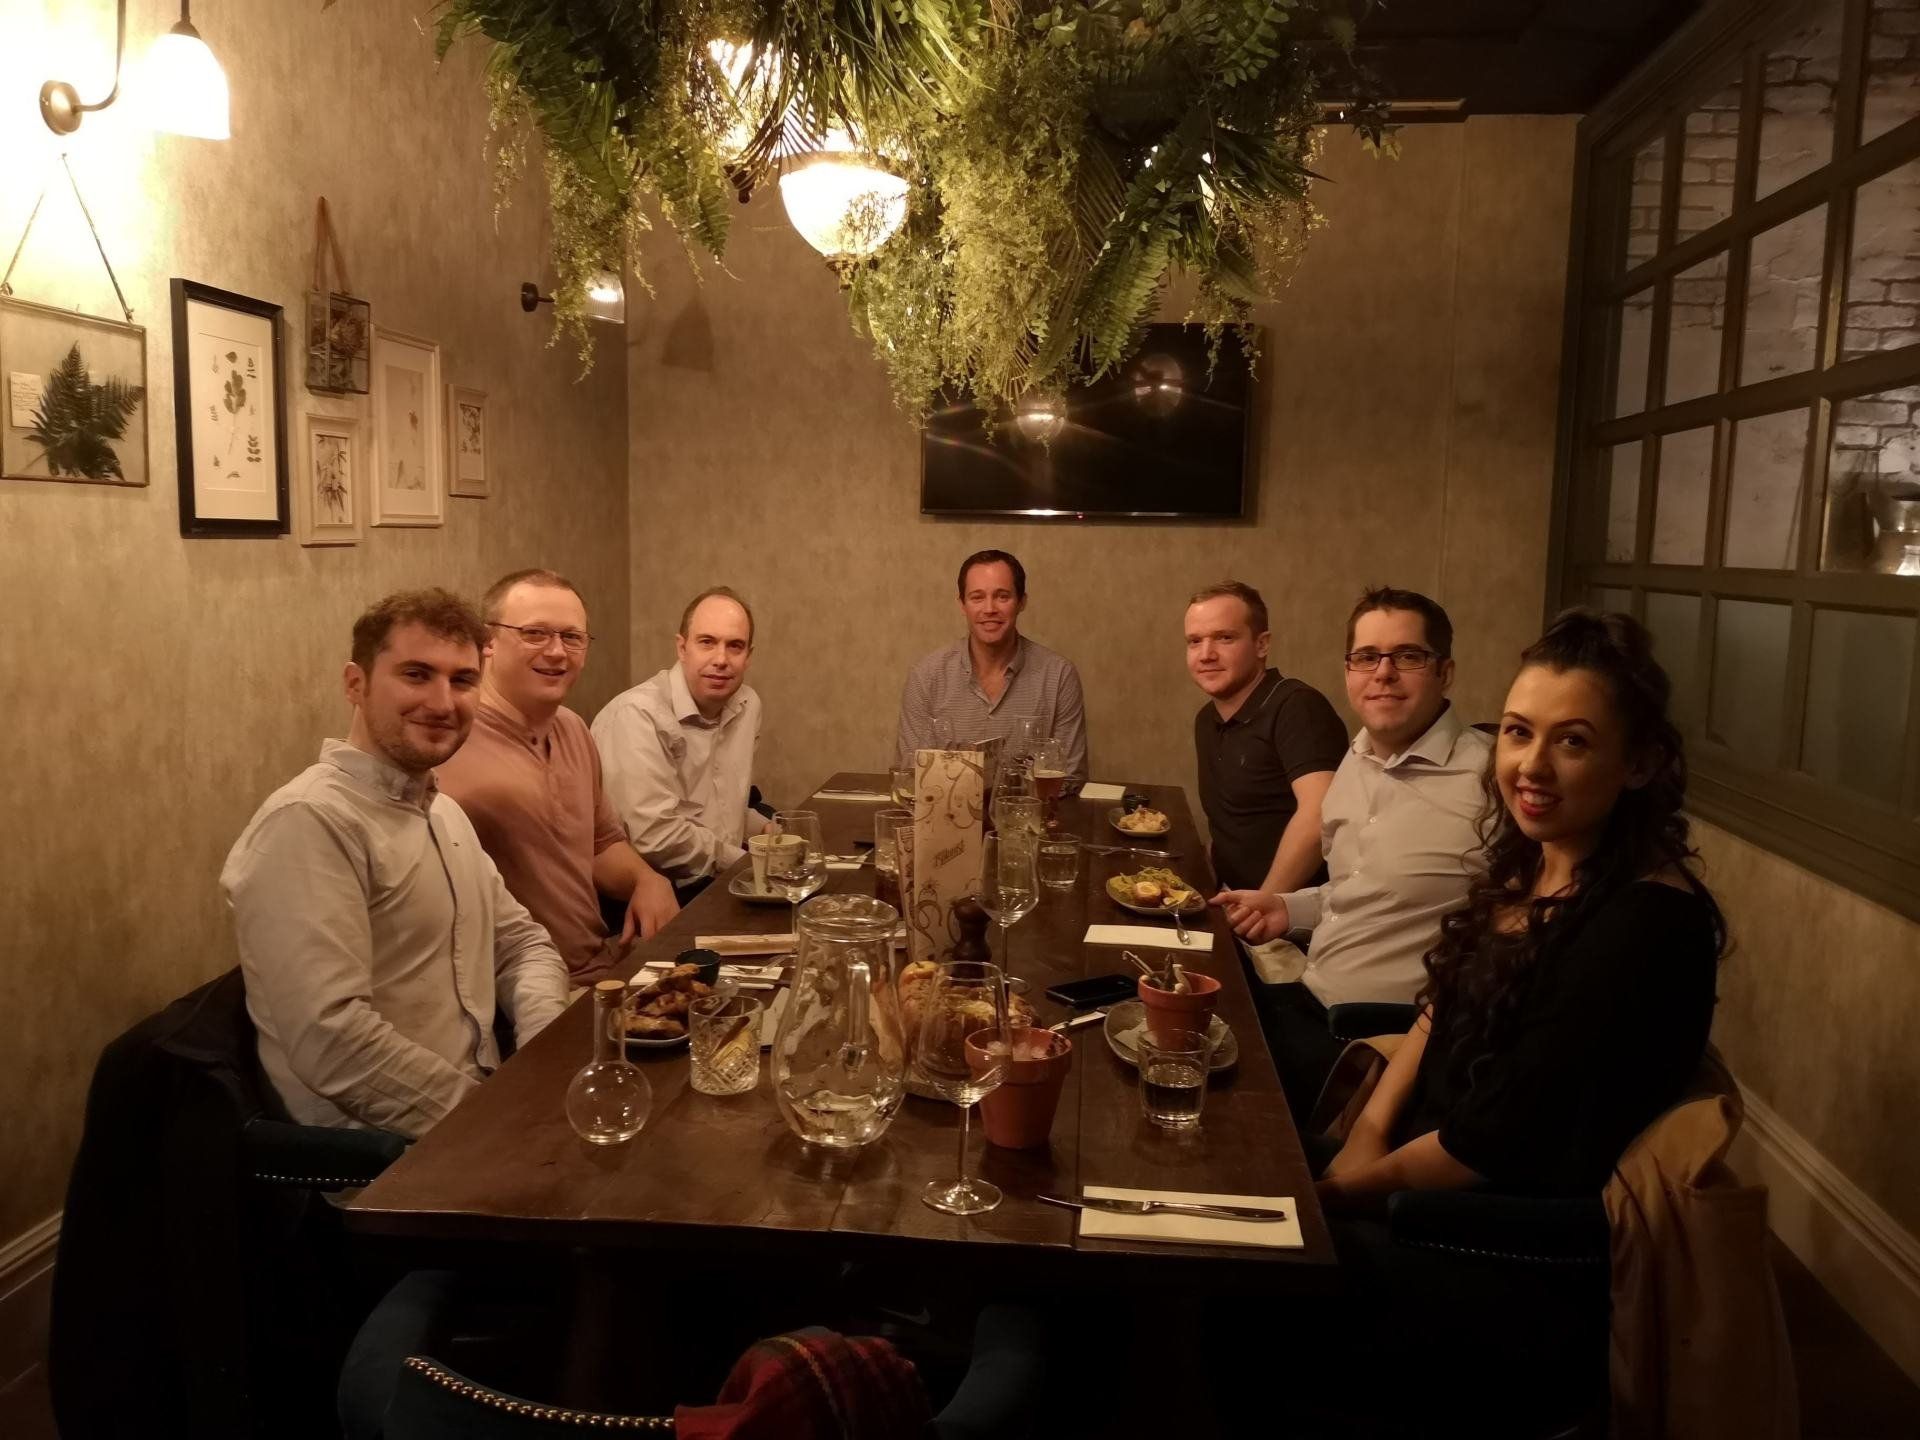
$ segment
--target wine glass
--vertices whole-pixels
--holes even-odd
[[[826,876],[826,860],[820,820],[818,813],[802,810],[776,812],[773,821],[774,842],[768,850],[767,874],[769,886],[790,900],[794,913],[794,932],[797,936],[797,910],[799,903],[822,887]]]
[[[967,1156],[971,1105],[1000,1085],[1006,1074],[1011,1046],[1005,977],[1000,967],[979,961],[940,961],[921,989],[921,1005],[913,1063],[916,1075],[928,1091],[962,1107],[956,1179],[930,1181],[921,1194],[924,1205],[954,1215],[974,1215],[1000,1205],[1002,1194],[992,1183],[967,1177]]]
[[[1050,737],[1050,724],[1046,717],[1029,715],[1016,719],[1007,740],[1004,754],[1009,761],[1020,762],[1033,758]]]
[[[1016,765],[1003,765],[995,779],[990,802],[991,815],[996,831],[1020,830],[1022,821],[1037,822],[1041,810],[1032,775],[1025,767]]]
[[[975,895],[981,906],[996,923],[1001,934],[1002,967],[1011,973],[1009,928],[1033,911],[1038,904],[1039,894],[1036,872],[1037,838],[1024,828],[1010,828],[983,839],[982,878]]]

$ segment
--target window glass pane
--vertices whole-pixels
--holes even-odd
[[[1651,560],[1657,564],[1699,565],[1703,563],[1713,441],[1711,426],[1661,437]]]
[[[1665,401],[1669,404],[1714,392],[1718,387],[1722,333],[1724,328],[1727,257],[1723,251],[1676,275],[1671,282]]]
[[[1650,287],[1627,297],[1615,311],[1614,319],[1617,354],[1614,400],[1610,414],[1617,416],[1643,411],[1646,401],[1647,369],[1651,344],[1653,291]]]
[[[1676,240],[1684,240],[1727,218],[1732,213],[1735,168],[1739,137],[1741,86],[1737,71],[1722,88],[1711,95],[1686,117],[1682,157]]]
[[[1603,483],[1606,500],[1606,525],[1603,557],[1607,563],[1631,563],[1634,558],[1642,450],[1642,442],[1634,441],[1613,448],[1602,457],[1605,468]]]
[[[1860,187],[1855,197],[1852,244],[1844,311],[1843,350],[1847,355],[1897,348],[1920,341],[1920,160],[1915,160]]]
[[[1799,500],[1809,422],[1807,410],[1753,417],[1735,424],[1728,484],[1724,558],[1726,566],[1783,570],[1793,569],[1798,538]]]
[[[1915,625],[1913,617],[1821,609],[1815,611],[1811,645],[1809,688],[1803,734],[1801,768],[1818,778],[1882,799],[1899,794],[1912,677]]]
[[[1753,237],[1751,246],[1739,383],[1746,385],[1813,367],[1820,309],[1827,209],[1824,204]]]
[[[1717,605],[1716,639],[1712,672],[1711,737],[1751,763],[1766,766],[1778,765],[1791,612],[1787,604],[1721,599]]]
[[[1698,643],[1701,603],[1699,596],[1650,591],[1645,595],[1645,623],[1653,638],[1655,657],[1669,675],[1673,689],[1673,718],[1684,732],[1694,733],[1699,727]]]
[[[1920,576],[1920,432],[1920,385],[1838,401],[1834,410],[1822,563],[1825,568]]]
[[[1623,272],[1653,257],[1658,249],[1661,198],[1666,155],[1664,137],[1656,136],[1640,148],[1631,159],[1626,227],[1624,241]]]
[[[1834,133],[1834,104],[1839,79],[1843,0],[1828,0],[1814,16],[1783,39],[1765,55],[1755,195],[1764,196],[1830,162]]]
[[[1920,30],[1912,0],[1872,0],[1869,13],[1867,66],[1865,74],[1862,143],[1872,139],[1920,113]]]
[[[1599,587],[1590,587],[1588,604],[1593,608],[1603,611],[1614,611],[1624,613],[1631,613],[1631,591],[1625,588]]]

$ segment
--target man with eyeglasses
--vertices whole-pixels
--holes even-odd
[[[1464,900],[1472,878],[1484,864],[1476,826],[1486,806],[1484,777],[1492,742],[1463,721],[1446,698],[1454,677],[1452,624],[1442,606],[1420,593],[1385,587],[1367,590],[1349,617],[1345,661],[1347,696],[1363,727],[1350,744],[1321,806],[1321,841],[1330,877],[1323,884],[1285,889],[1270,887],[1228,889],[1215,898],[1238,933],[1252,944],[1300,930],[1313,932],[1308,962],[1300,983],[1268,987],[1281,1039],[1275,1053],[1295,1116],[1304,1119],[1341,1047],[1328,1030],[1326,1007],[1347,1002],[1411,1003],[1426,978],[1421,958],[1437,938],[1440,919]]]
[[[549,932],[576,987],[623,976],[622,965],[634,939],[651,937],[679,911],[671,883],[646,863],[631,845],[603,786],[601,762],[586,722],[563,704],[583,671],[591,639],[584,601],[568,580],[551,570],[525,569],[504,576],[487,591],[481,607],[490,636],[473,728],[467,744],[437,770],[438,784],[464,808],[510,891]],[[602,916],[602,895],[625,911],[616,933]]]
[[[593,720],[592,733],[605,767],[608,795],[636,850],[673,881],[683,901],[742,858],[746,836],[769,829],[768,817],[751,807],[752,770],[762,715],[760,697],[744,681],[753,653],[754,623],[748,605],[730,589],[719,585],[698,594],[683,611],[676,640],[676,662],[609,702]]]

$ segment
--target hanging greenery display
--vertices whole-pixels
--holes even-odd
[[[470,35],[491,42],[487,81],[509,171],[524,161],[529,131],[539,132],[552,209],[557,322],[588,345],[584,290],[595,272],[632,263],[652,205],[690,247],[722,255],[734,200],[820,151],[846,152],[905,181],[904,220],[895,201],[856,201],[835,256],[854,322],[874,343],[902,407],[917,413],[941,390],[993,401],[1062,388],[1120,366],[1137,347],[1171,277],[1182,270],[1194,280],[1194,318],[1216,325],[1238,323],[1283,280],[1312,223],[1309,168],[1323,90],[1337,85],[1349,120],[1373,146],[1384,139],[1383,110],[1351,60],[1359,0],[649,0],[443,0],[439,52]]]

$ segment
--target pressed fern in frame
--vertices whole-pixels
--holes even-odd
[[[91,483],[138,487],[148,484],[148,415],[144,328],[8,297],[0,297],[0,462],[0,475],[7,479]]]

